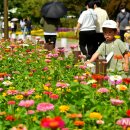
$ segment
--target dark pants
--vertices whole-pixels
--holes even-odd
[[[46,44],[47,43],[51,43],[55,45],[56,41],[57,35],[44,35],[45,39]]]
[[[123,30],[120,30],[120,36],[122,41],[124,42],[124,33],[127,31]]]
[[[85,54],[86,56],[87,57],[92,58],[90,57],[94,54],[98,47],[98,44],[96,38],[96,31],[94,30],[90,31],[80,31],[79,34],[79,43],[80,49],[84,56]],[[87,49],[86,51],[86,47],[87,45]]]
[[[98,42],[98,46],[100,46],[103,41],[104,43],[105,39],[103,33],[96,33],[97,41]]]

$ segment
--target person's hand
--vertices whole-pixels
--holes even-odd
[[[91,63],[88,59],[84,64],[86,65]]]
[[[129,65],[125,63],[124,62],[123,67],[124,71],[127,72],[129,71]]]

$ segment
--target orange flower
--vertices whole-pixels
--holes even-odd
[[[127,53],[128,57],[130,57],[130,52]]]
[[[67,116],[70,118],[82,118],[82,114],[78,114],[74,113],[75,114],[68,114]]]
[[[114,59],[120,60],[124,58],[123,57],[122,55],[114,55]]]
[[[76,120],[74,123],[75,126],[84,126],[85,122],[80,120]]]
[[[0,73],[0,78],[4,78],[3,77],[7,76],[7,73]]]

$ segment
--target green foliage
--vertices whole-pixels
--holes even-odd
[[[62,27],[73,28],[76,26],[77,22],[77,18],[63,18],[61,19]]]

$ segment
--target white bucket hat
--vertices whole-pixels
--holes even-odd
[[[117,29],[117,23],[115,21],[111,20],[107,20],[103,23],[102,28],[106,28]]]

